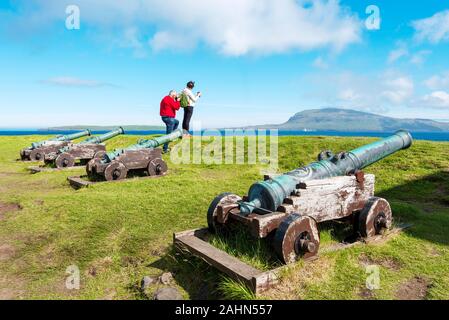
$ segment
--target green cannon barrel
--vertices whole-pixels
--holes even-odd
[[[404,130],[400,130],[391,136],[353,150],[349,152],[343,152],[336,155],[329,152],[319,161],[310,164],[269,180],[255,183],[251,187],[248,194],[248,202],[241,202],[240,207],[241,213],[248,214],[252,212],[256,209],[262,209],[262,211],[275,211],[291,193],[297,189],[297,184],[304,181],[348,175],[364,168],[400,150],[409,148],[412,145],[413,139],[410,133]]]
[[[137,144],[132,145],[124,149],[120,149],[110,152],[105,156],[104,161],[106,162],[110,162],[122,154],[126,151],[138,150],[143,149],[153,149],[164,144],[175,140],[182,137],[183,132],[182,129],[178,129],[169,134],[155,138],[151,139],[139,140]]]
[[[106,141],[111,139],[117,136],[125,133],[124,129],[121,127],[120,127],[115,130],[109,132],[99,136],[92,137],[80,143],[81,144],[99,144]]]
[[[69,141],[80,138],[85,136],[89,136],[91,135],[91,131],[87,129],[85,130],[77,133],[66,135],[61,135],[51,139],[39,142],[35,142],[31,144],[32,149],[35,149],[40,147],[50,141]]]

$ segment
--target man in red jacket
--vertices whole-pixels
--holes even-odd
[[[180,104],[176,90],[170,90],[169,95],[163,98],[160,105],[160,115],[163,121],[166,125],[166,133],[168,134],[172,132],[178,128],[179,122],[176,118],[176,113],[180,108]],[[169,151],[167,142],[163,147],[163,152],[166,153]]]

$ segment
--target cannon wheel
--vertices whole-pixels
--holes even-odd
[[[392,224],[392,213],[391,208],[389,204],[384,198],[373,197],[369,199],[360,213],[359,218],[358,230],[359,230],[361,236],[367,238],[377,235],[381,234],[387,229],[391,228]]]
[[[208,228],[211,233],[216,233],[222,225],[216,221],[217,209],[218,206],[227,203],[231,202],[232,203],[237,203],[237,202],[242,200],[240,196],[230,193],[223,193],[214,198],[214,199],[211,203],[208,209],[207,216]]]
[[[273,241],[274,248],[280,259],[286,264],[293,263],[301,258],[306,259],[313,257],[317,254],[319,247],[319,233],[316,221],[310,217],[297,214],[292,214],[285,219],[280,225],[278,229],[276,230]]]
[[[94,159],[101,159],[106,155],[106,151],[99,151],[97,152],[96,152],[93,158]]]
[[[31,150],[30,156],[30,160],[33,161],[40,161],[44,159],[44,154],[43,154],[38,150],[33,150],[32,152]]]
[[[101,159],[96,159],[94,158],[87,163],[86,168],[86,172],[88,177],[92,180],[96,180],[98,177],[98,176],[97,172],[93,169],[95,166],[96,162],[99,162],[100,160]]]
[[[75,165],[75,161],[74,157],[67,153],[63,153],[59,155],[58,156],[55,161],[55,164],[57,168],[63,168],[72,167]]]
[[[119,180],[126,179],[128,170],[127,169],[123,163],[116,161],[112,161],[105,169],[104,173],[105,179],[108,181]]]
[[[150,161],[147,168],[147,172],[149,176],[156,176],[164,174],[168,169],[166,162],[164,161],[160,158],[157,158]]]

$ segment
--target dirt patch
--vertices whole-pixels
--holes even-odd
[[[22,208],[19,204],[13,203],[6,203],[0,202],[0,220],[4,219],[4,215],[7,213],[18,211],[22,210]]]
[[[6,244],[2,244],[4,245],[0,245],[0,262],[9,260],[14,257],[15,253],[16,253],[15,248],[10,245]]]
[[[362,253],[359,257],[359,261],[361,265],[365,267],[371,265],[378,265],[391,270],[396,271],[400,270],[402,266],[399,262],[393,259],[384,257],[375,259],[368,256]]]
[[[403,283],[402,283],[396,293],[396,298],[400,300],[424,300],[426,297],[429,289],[431,285],[430,282],[422,277],[415,277]]]
[[[12,300],[19,299],[24,295],[25,291],[24,289],[25,285],[24,281],[18,277],[4,276],[0,278],[0,300]]]
[[[275,286],[264,293],[263,298],[279,300],[294,300],[301,299],[306,295],[308,286],[314,284],[324,283],[334,276],[335,260],[322,257],[320,258],[309,262],[303,265],[293,265],[282,274],[279,285]]]
[[[111,265],[112,265],[113,261],[112,257],[106,257],[95,261],[90,265],[86,271],[86,275],[88,276],[95,277],[99,274],[106,271]]]
[[[364,287],[360,289],[359,293],[359,297],[364,300],[374,300],[375,298],[375,296],[373,290],[369,290],[368,288]]]

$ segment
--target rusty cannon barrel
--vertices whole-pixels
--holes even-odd
[[[167,135],[162,136],[151,139],[143,139],[139,140],[137,144],[132,145],[124,149],[120,149],[107,153],[104,159],[105,162],[110,162],[112,161],[127,151],[132,151],[144,149],[153,149],[158,147],[168,142],[171,142],[182,137],[183,133],[182,129],[178,129]]]
[[[34,149],[38,148],[50,142],[65,142],[80,138],[85,136],[89,136],[91,135],[91,131],[87,129],[85,130],[80,132],[67,135],[60,135],[54,138],[47,140],[39,142],[36,142],[32,143],[31,148]]]
[[[353,174],[362,169],[400,150],[409,148],[412,145],[413,139],[410,133],[404,130],[400,130],[391,136],[353,150],[348,152],[343,152],[336,154],[326,151],[319,154],[318,161],[271,179],[255,183],[250,187],[247,201],[241,202],[239,206],[241,214],[247,215],[255,211],[262,212],[273,212],[282,204],[284,200],[296,190],[298,184],[305,181],[322,179]]]

